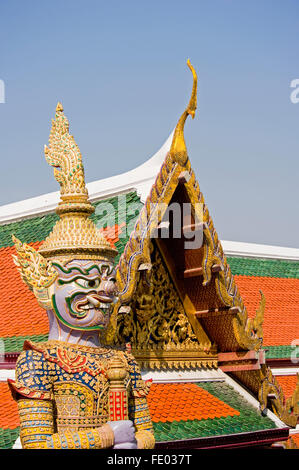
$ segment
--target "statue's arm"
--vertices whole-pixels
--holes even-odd
[[[135,436],[137,443],[139,449],[152,449],[155,445],[155,440],[152,422],[148,406],[146,397],[149,391],[150,386],[150,382],[144,382],[141,376],[140,369],[133,356],[127,355],[128,363],[130,367],[130,372],[132,383],[132,392],[129,399],[129,418],[133,421],[136,432],[135,431]]]
[[[87,431],[67,431],[54,433],[54,423],[53,402],[49,400],[18,398],[18,406],[20,418],[20,436],[23,448],[28,449],[99,449],[112,447],[114,443],[114,434],[110,426],[107,424],[97,429],[91,429]]]
[[[137,441],[137,445],[139,449],[153,449],[155,445],[155,441],[152,423],[146,399],[146,397],[134,397],[134,402],[131,415],[136,429],[135,437]]]

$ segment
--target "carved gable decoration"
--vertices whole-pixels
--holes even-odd
[[[265,300],[262,295],[260,308],[254,320],[250,320],[245,306],[225,256],[211,217],[190,162],[184,138],[184,125],[189,114],[194,118],[197,102],[197,77],[194,68],[188,63],[193,75],[193,87],[189,103],[177,124],[170,150],[167,154],[138,218],[117,266],[117,279],[121,304],[127,306],[132,300],[137,288],[139,274],[141,265],[144,270],[151,260],[150,249],[151,240],[159,230],[163,230],[168,207],[173,206],[181,208],[182,220],[169,223],[172,228],[181,229],[183,236],[179,237],[174,236],[166,241],[158,236],[157,243],[163,258],[166,262],[173,281],[177,289],[197,339],[203,330],[222,352],[252,350],[259,351],[262,345],[263,337],[262,325]],[[185,246],[184,239],[199,233],[201,241],[196,247]],[[191,207],[190,217],[183,214],[185,205]]]
[[[150,248],[152,265],[151,269],[139,272],[136,290],[130,302],[130,309],[125,309],[125,313],[118,316],[117,333],[117,343],[130,343],[134,355],[144,367],[182,367],[213,366],[217,363],[215,350],[202,330],[201,342],[194,333],[181,301],[160,254],[156,244],[152,242]]]

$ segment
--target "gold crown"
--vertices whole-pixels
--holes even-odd
[[[56,210],[60,218],[49,235],[38,250],[43,257],[53,259],[61,258],[65,260],[74,259],[109,259],[117,254],[117,250],[113,248],[89,217],[95,210],[89,200],[85,180],[81,152],[72,135],[69,134],[69,123],[63,112],[63,106],[59,102],[56,108],[55,121],[53,118],[49,141],[49,147],[45,146],[45,156],[48,163],[54,167],[54,175],[60,186],[61,199]]]

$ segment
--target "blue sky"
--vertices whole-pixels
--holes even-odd
[[[299,105],[290,101],[290,82],[299,77],[299,4],[297,0],[186,0],[134,1],[54,0],[50,2],[2,0],[0,4],[0,78],[5,84],[5,104],[0,104],[1,205],[57,190],[58,185],[43,155],[43,147],[48,141],[51,120],[58,100],[62,101],[73,134],[82,151],[87,182],[124,172],[142,163],[160,148],[174,127],[189,98],[193,80],[185,62],[189,56],[199,76],[199,103],[196,118],[187,122],[185,134],[189,155],[219,235],[223,239],[299,247],[298,187],[299,165]]]

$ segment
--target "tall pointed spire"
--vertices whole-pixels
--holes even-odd
[[[58,102],[56,109],[55,119],[52,119],[52,126],[49,138],[49,147],[45,146],[45,156],[46,160],[54,169],[54,175],[56,179],[60,184],[61,200],[59,204],[57,212],[61,214],[74,209],[74,204],[79,205],[78,209],[91,213],[95,210],[88,200],[88,192],[85,183],[84,169],[80,150],[73,137],[69,132],[69,123],[67,117],[64,115],[62,103]]]
[[[183,167],[186,163],[188,158],[187,154],[187,150],[184,137],[184,126],[187,118],[190,114],[194,119],[197,106],[197,76],[196,72],[194,68],[191,64],[189,58],[187,64],[192,73],[193,77],[193,86],[190,100],[188,105],[186,109],[183,113],[179,120],[175,129],[173,138],[170,150],[170,155],[174,161],[178,163]]]
[[[88,192],[86,187],[81,152],[73,137],[69,132],[69,123],[63,111],[62,104],[58,103],[56,109],[55,119],[52,120],[52,126],[49,139],[49,147],[45,146],[45,156],[48,163],[54,167],[54,175],[60,186],[61,199],[56,210],[60,218],[38,251],[46,258],[59,258],[68,259],[72,258],[89,259],[110,258],[116,255],[117,252],[108,242],[89,217],[95,211],[88,198]]]

